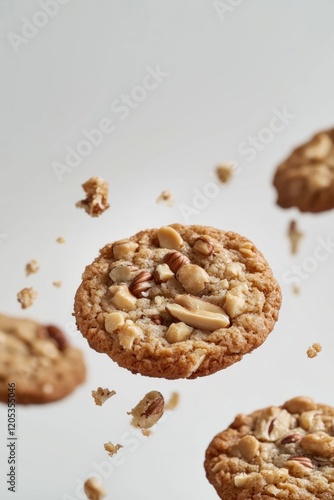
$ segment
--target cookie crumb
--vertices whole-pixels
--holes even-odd
[[[33,274],[38,272],[40,268],[38,261],[34,259],[32,259],[26,264],[25,268],[25,272],[28,277],[31,274]]]
[[[92,177],[82,185],[83,188],[86,194],[86,198],[76,203],[76,207],[85,209],[86,213],[93,217],[97,217],[109,208],[109,204],[107,199],[109,190],[108,186],[108,182],[99,177]]]
[[[98,479],[94,477],[90,477],[92,478],[88,478],[84,484],[84,490],[86,495],[89,500],[102,500],[106,495],[106,493]]]
[[[167,190],[163,190],[159,196],[156,200],[156,203],[160,203],[164,202],[170,207],[174,206],[173,205],[173,198],[171,193]]]
[[[304,237],[304,234],[298,229],[296,220],[291,220],[289,224],[288,232],[288,236],[290,240],[290,246],[291,254],[294,255],[298,253],[299,248],[301,239]]]
[[[301,289],[298,285],[294,284],[293,284],[291,288],[293,294],[296,295],[300,295],[301,291]]]
[[[153,432],[149,429],[141,429],[142,434],[146,437],[150,437],[152,433]]]
[[[56,242],[60,244],[64,244],[66,242],[65,238],[60,236],[60,238],[59,236],[56,240]]]
[[[224,183],[224,184],[229,182],[233,176],[234,172],[234,167],[230,164],[223,164],[216,167],[216,174],[220,182]]]
[[[313,358],[317,356],[322,350],[322,346],[318,343],[314,343],[313,345],[308,348],[307,352],[307,356],[310,358]]]
[[[31,288],[24,288],[19,292],[17,294],[17,299],[20,304],[22,309],[25,309],[33,305],[34,300],[36,299],[38,294],[37,293],[34,289],[35,288],[29,287]]]
[[[174,410],[179,404],[180,398],[180,394],[177,392],[173,392],[165,405],[165,410]]]
[[[59,288],[62,286],[62,282],[60,281],[53,281],[52,283],[54,287]]]
[[[123,446],[119,444],[114,445],[111,441],[108,442],[104,444],[104,448],[108,453],[110,457],[111,457],[116,454],[119,450],[119,449],[123,448]]]
[[[165,404],[163,395],[158,391],[152,391],[147,393],[144,397],[128,414],[133,416],[131,424],[135,427],[143,429],[147,429],[151,427],[158,422],[158,421],[162,416],[164,412],[164,408]]]
[[[103,389],[102,387],[98,387],[97,390],[92,390],[91,393],[96,405],[101,406],[110,398],[116,394],[117,393],[113,390],[111,391],[107,388]]]

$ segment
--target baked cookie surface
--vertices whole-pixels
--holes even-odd
[[[281,406],[274,406],[253,412],[249,415],[239,414],[229,428],[215,436],[206,451],[205,468],[208,479],[222,499],[235,500],[269,500],[274,498],[284,500],[332,500],[334,496],[334,408],[316,403],[309,397],[298,397],[288,401]]]
[[[277,204],[283,208],[297,207],[302,212],[319,212],[328,210],[334,208],[334,128],[326,131],[316,134],[310,141],[295,149],[287,159],[279,165],[276,171],[273,182],[278,194]]]
[[[60,329],[51,325],[45,326],[31,320],[0,315],[0,401],[7,402],[8,394],[8,384],[15,383],[16,403],[26,404],[37,403],[45,403],[61,399],[70,393],[81,383],[85,380],[86,370],[82,354],[80,350],[69,346],[66,337]]]
[[[242,359],[243,355],[260,346],[274,327],[281,303],[281,291],[265,259],[249,240],[235,233],[223,231],[209,227],[174,225],[143,231],[128,239],[106,245],[92,264],[87,267],[83,275],[82,282],[76,293],[74,308],[78,328],[96,351],[106,353],[122,367],[143,375],[171,379],[205,376],[227,367]]]

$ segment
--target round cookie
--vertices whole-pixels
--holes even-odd
[[[8,396],[8,384],[15,383],[16,403],[22,404],[41,403],[46,403],[60,399],[71,393],[77,386],[85,380],[86,369],[81,351],[70,346],[63,332],[53,325],[43,326],[32,320],[12,317],[0,314],[0,401],[7,402]]]
[[[129,238],[106,245],[92,264],[86,268],[75,298],[74,310],[78,328],[96,351],[106,353],[121,366],[141,375],[170,379],[194,378],[211,374],[241,360],[243,355],[260,346],[274,327],[281,303],[280,289],[265,259],[250,241],[237,234],[208,227],[173,225],[143,231]]]
[[[279,165],[275,174],[273,182],[278,194],[277,204],[283,208],[297,207],[302,212],[321,212],[334,208],[334,128],[326,131],[316,134],[310,141],[295,149],[287,159]]]
[[[274,406],[253,412],[249,415],[238,415],[228,429],[218,434],[212,441],[207,450],[204,464],[208,480],[215,488],[220,498],[231,500],[270,500],[274,498],[282,500],[333,500],[334,496],[334,408],[316,403],[309,397],[298,397],[288,401],[281,406]]]

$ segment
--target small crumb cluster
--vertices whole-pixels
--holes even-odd
[[[92,177],[82,185],[83,188],[86,194],[86,198],[76,203],[76,207],[84,209],[89,216],[93,217],[98,217],[105,211],[109,208],[108,197],[109,189],[108,182],[99,177]]]
[[[34,259],[32,259],[26,264],[25,269],[26,275],[28,276],[31,274],[37,273],[39,271],[40,267],[38,261]]]
[[[33,287],[27,288],[28,287],[21,289],[21,291],[17,293],[17,299],[20,304],[22,309],[25,309],[32,306],[34,302],[37,297],[37,291],[32,288]]]
[[[144,396],[144,398],[127,414],[132,415],[132,420],[131,424],[135,427],[143,429],[148,429],[158,422],[158,421],[162,416],[164,412],[165,403],[163,395],[158,391],[152,391],[148,393]]]
[[[224,183],[224,184],[229,182],[233,176],[234,172],[234,167],[230,164],[221,164],[216,167],[216,174],[220,182]]]
[[[171,207],[173,204],[173,198],[171,192],[167,190],[163,190],[165,191],[162,191],[158,198],[156,199],[156,203],[165,203],[169,206]]]
[[[317,356],[322,350],[322,346],[318,343],[314,343],[313,345],[308,348],[307,352],[307,356],[310,358],[313,358]]]
[[[111,457],[117,453],[123,446],[119,444],[114,445],[114,444],[110,441],[104,444],[104,448],[108,453],[110,457]]]
[[[113,390],[111,391],[107,388],[98,387],[97,390],[92,390],[91,393],[96,405],[101,406],[110,398],[116,394],[117,393]]]
[[[61,236],[57,238],[56,241],[58,244],[64,244],[66,241],[64,237]]]

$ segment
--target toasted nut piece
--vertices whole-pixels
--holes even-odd
[[[113,281],[115,283],[125,282],[129,281],[133,278],[134,274],[138,269],[138,267],[130,263],[127,262],[116,266],[110,271],[109,275],[110,277]]]
[[[303,437],[299,444],[303,449],[307,453],[316,455],[330,459],[334,457],[334,437],[328,436],[325,432],[310,433]]]
[[[64,333],[57,327],[53,325],[50,325],[46,326],[46,332],[49,338],[51,338],[56,344],[59,350],[62,351],[66,349],[68,347],[69,343]]]
[[[295,443],[301,440],[303,436],[302,435],[298,433],[294,433],[287,436],[281,440],[281,444],[288,444]]]
[[[177,322],[179,323],[172,323],[169,327],[167,331],[165,336],[166,340],[170,343],[174,343],[184,341],[188,339],[193,331],[193,328],[189,326],[182,322]]]
[[[203,236],[195,240],[193,247],[195,250],[204,255],[208,256],[212,254],[214,250],[214,246],[208,238],[204,236]]]
[[[26,264],[25,269],[26,275],[29,276],[30,274],[37,273],[40,267],[38,261],[34,259],[32,259]]]
[[[124,315],[122,313],[118,312],[110,312],[105,318],[105,328],[108,333],[112,333],[116,330],[124,325],[125,321]]]
[[[186,375],[186,378],[190,377],[194,372],[196,372],[205,359],[206,357],[206,353],[204,349],[198,348],[197,347],[192,354],[192,361],[193,363],[188,372]]]
[[[126,285],[114,285],[108,288],[114,296],[111,299],[111,303],[117,308],[124,311],[129,311],[134,309],[137,299],[130,292]]]
[[[226,314],[211,312],[212,311],[200,310],[192,311],[178,304],[166,304],[166,309],[171,315],[173,317],[186,324],[195,328],[198,328],[203,330],[214,331],[220,328],[224,328],[228,326],[230,322],[228,317]]]
[[[183,306],[193,311],[198,310],[204,310],[218,313],[222,314],[226,314],[224,310],[220,307],[195,296],[182,294],[177,294],[174,299],[175,303]]]
[[[142,329],[131,320],[126,320],[125,324],[118,333],[118,337],[120,345],[125,349],[131,349],[135,340],[143,338],[143,333]]]
[[[19,292],[17,294],[17,299],[20,304],[22,309],[25,309],[31,306],[38,295],[35,289],[31,287],[29,288],[24,288]]]
[[[248,480],[248,476],[246,473],[242,473],[237,475],[234,477],[234,485],[238,488],[243,488],[246,484]]]
[[[232,164],[223,164],[216,167],[216,174],[219,180],[224,184],[230,181],[233,175],[234,171],[234,165]]]
[[[253,250],[252,252],[253,246],[253,244],[249,241],[244,241],[246,242],[242,242],[239,248],[240,253],[241,253],[246,256],[252,256],[253,254]]]
[[[153,277],[152,274],[145,270],[143,271],[142,271],[134,278],[129,286],[129,289],[134,296],[138,298],[142,297],[147,296],[148,292],[152,285],[152,281]]]
[[[164,282],[166,282],[174,276],[173,272],[168,265],[169,264],[159,264],[156,269],[154,273],[154,280],[156,284],[160,284]]]
[[[186,264],[190,263],[190,261],[188,257],[180,252],[174,251],[175,252],[170,252],[165,255],[163,260],[169,267],[173,273],[177,273],[182,266]]]
[[[101,500],[106,496],[106,492],[105,492],[97,478],[94,477],[88,478],[84,484],[84,490],[89,500]]]
[[[164,226],[158,229],[158,237],[159,243],[161,248],[174,249],[178,250],[182,248],[183,244],[183,240],[179,233],[176,230],[169,226]]]
[[[235,293],[231,293],[231,291],[228,291],[225,297],[224,308],[229,316],[230,318],[234,318],[241,314],[244,310],[245,306],[245,299],[241,296],[235,295]]]
[[[257,439],[253,436],[251,435],[246,435],[240,439],[237,445],[237,448],[240,453],[247,461],[251,461],[254,457],[258,455],[259,451],[259,443]]]
[[[97,217],[109,208],[108,197],[108,190],[109,192],[108,182],[99,177],[92,177],[82,185],[83,188],[86,194],[86,198],[76,203],[76,207],[84,209],[89,215],[93,217]]]
[[[242,264],[237,262],[232,262],[228,264],[227,265],[225,271],[225,275],[227,279],[231,279],[237,277],[241,275],[243,270]]]
[[[130,240],[121,240],[119,241],[114,243],[112,248],[113,250],[113,254],[114,258],[118,260],[128,258],[130,254],[133,254],[138,247],[139,245],[136,243]]]
[[[304,412],[300,415],[299,420],[299,425],[304,429],[310,432],[311,431],[320,431],[325,429],[325,426],[320,414],[315,410],[310,410],[305,412]]]
[[[206,285],[210,282],[210,278],[204,269],[197,265],[191,264],[186,264],[181,267],[177,273],[176,278],[182,285],[187,292],[193,294],[197,294],[203,291]]]
[[[306,397],[297,397],[292,399],[285,402],[283,407],[288,411],[293,414],[296,413],[301,413],[305,411],[311,410],[315,410],[316,406],[312,398]]]
[[[321,133],[315,137],[312,141],[304,151],[304,156],[309,159],[315,159],[320,160],[325,158],[329,154],[333,144],[329,136],[325,133]]]
[[[290,461],[294,461],[298,462],[303,465],[303,466],[308,468],[313,469],[313,464],[310,458],[302,456],[293,456],[289,458],[287,462]]]
[[[114,445],[112,442],[109,442],[104,444],[104,448],[108,453],[110,457],[111,457],[116,454],[119,450],[119,449],[123,448],[123,446],[119,444]]]
[[[136,427],[139,427],[143,429],[147,429],[151,427],[156,424],[163,414],[164,410],[164,398],[162,394],[158,391],[152,391],[147,393],[144,397],[128,414],[133,416],[131,424]]]
[[[258,418],[255,429],[254,434],[259,440],[264,441],[268,441],[272,442],[275,441],[285,434],[289,430],[292,420],[292,416],[285,409],[281,409],[277,407],[272,407],[267,410],[267,414],[262,418]]]
[[[307,351],[307,355],[309,358],[313,358],[317,356],[322,350],[322,346],[318,343],[314,343],[313,345],[309,347]]]
[[[113,390],[111,391],[107,388],[98,387],[97,390],[92,390],[91,393],[95,403],[97,406],[101,406],[110,398],[116,394],[117,393]]]

